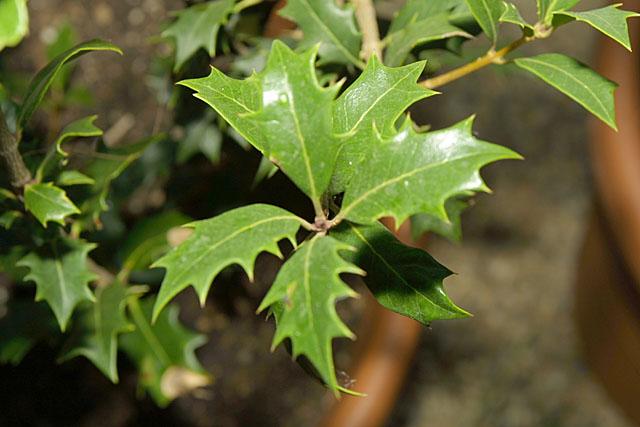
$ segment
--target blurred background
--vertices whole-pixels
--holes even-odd
[[[589,158],[590,119],[582,108],[542,83],[510,67],[491,67],[441,89],[444,94],[420,104],[412,113],[418,122],[442,128],[476,113],[475,131],[483,139],[510,147],[525,156],[525,161],[504,162],[486,168],[483,175],[495,193],[478,197],[463,217],[464,240],[458,244],[430,236],[427,247],[435,257],[458,274],[444,282],[453,300],[475,315],[469,319],[435,323],[421,331],[419,346],[387,426],[505,426],[628,427],[632,426],[587,368],[575,325],[574,299],[579,257],[594,206],[594,185]],[[17,367],[0,366],[0,425],[63,425],[120,426],[128,425],[225,426],[313,426],[334,403],[332,396],[294,364],[283,349],[269,353],[273,325],[253,313],[274,273],[271,260],[260,260],[257,284],[251,284],[239,274],[216,287],[206,307],[201,311],[191,290],[180,295],[183,319],[211,339],[197,354],[217,381],[196,395],[178,399],[168,409],[160,410],[147,398],[135,398],[135,369],[122,359],[121,385],[113,385],[82,358],[57,366],[55,351],[40,345]],[[81,40],[101,37],[122,47],[126,56],[116,59],[108,55],[90,55],[82,59],[75,79],[91,91],[94,101],[88,111],[98,112],[101,128],[121,133],[120,139],[133,140],[150,134],[167,119],[153,85],[153,55],[166,48],[157,38],[170,13],[185,6],[179,0],[30,0],[31,34],[20,46],[4,55],[2,70],[30,75],[46,63],[46,47],[67,23]],[[198,207],[211,213],[227,209],[231,197],[225,193],[250,187],[251,174],[257,166],[258,156],[226,143],[220,163],[214,168],[201,158],[194,167],[207,170],[209,181],[197,184]],[[530,53],[553,51],[568,53],[592,65],[598,34],[585,26],[573,25],[559,30],[551,39],[526,46]],[[266,199],[287,183],[283,176],[277,175],[250,193],[249,199]],[[357,330],[365,302],[361,300],[341,305],[341,312]],[[337,365],[347,370],[351,360],[350,343],[338,342]],[[247,177],[228,183],[225,172],[247,167]],[[534,0],[516,1],[526,17],[535,15]],[[484,42],[472,42],[467,49],[470,57],[486,49]],[[584,8],[602,3],[585,0]]]

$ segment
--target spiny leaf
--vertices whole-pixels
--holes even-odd
[[[395,134],[395,122],[408,107],[415,102],[438,93],[424,88],[416,83],[424,67],[424,61],[397,68],[386,67],[373,55],[363,72],[354,83],[349,86],[334,103],[333,122],[334,131],[346,140],[339,155],[331,185],[331,192],[335,194],[343,191],[351,176],[371,150],[375,149],[375,127],[385,134]]]
[[[29,29],[29,18],[26,0],[0,0],[0,52],[6,47],[16,46],[28,33]]]
[[[433,320],[467,317],[468,313],[458,307],[448,298],[443,289],[443,280],[452,273],[423,250],[407,246],[398,241],[380,222],[369,225],[358,225],[347,223],[339,226],[336,230],[331,232],[331,236],[357,249],[345,255],[345,259],[357,265],[367,272],[364,281],[379,302],[387,308],[428,325]]]
[[[526,22],[515,5],[510,2],[503,2],[504,11],[500,17],[500,22],[505,22],[514,24],[520,26],[523,30],[527,30],[531,34],[534,30],[532,25]]]
[[[462,240],[461,214],[469,205],[468,201],[457,198],[450,198],[445,204],[445,209],[447,214],[448,220],[443,219],[432,215],[421,213],[411,216],[411,230],[413,239],[417,240],[426,233],[431,232],[438,234],[452,241],[457,242]]]
[[[614,129],[617,129],[615,116],[614,93],[617,85],[573,58],[561,54],[551,53],[525,58],[519,58],[514,61],[517,66],[530,72],[568,96]]]
[[[96,292],[96,301],[84,309],[77,320],[77,327],[70,340],[66,345],[60,360],[65,361],[78,356],[83,356],[90,360],[98,369],[114,383],[118,382],[117,360],[118,334],[134,331],[134,326],[127,321],[125,311],[127,300],[140,291],[140,288],[128,287],[117,281],[106,286],[98,288]]]
[[[217,35],[221,25],[225,23],[233,10],[235,0],[216,0],[194,5],[178,12],[176,20],[162,33],[162,37],[175,39],[175,58],[174,72],[178,71],[184,64],[191,57],[201,48],[206,50],[210,57],[215,56],[216,43]]]
[[[567,11],[554,13],[557,16],[562,16],[574,20],[585,22],[622,45],[631,52],[631,43],[629,37],[629,32],[627,19],[640,16],[638,13],[619,9],[621,3],[593,10],[578,12]]]
[[[553,19],[554,13],[570,9],[577,4],[581,0],[537,0],[538,17],[540,21],[547,25],[550,25]]]
[[[465,0],[468,6],[485,34],[491,41],[494,47],[497,41],[499,21],[503,11],[503,5],[501,0]]]
[[[88,283],[96,277],[89,269],[87,263],[87,255],[95,246],[94,244],[72,239],[63,238],[50,243],[50,246],[40,248],[38,251],[31,252],[17,263],[18,266],[29,268],[29,273],[23,280],[35,282],[37,287],[35,301],[44,300],[48,303],[55,315],[62,331],[66,329],[69,319],[77,304],[83,301],[94,301],[94,296],[88,287]]]
[[[25,98],[18,114],[17,127],[21,130],[30,118],[41,102],[53,81],[66,63],[92,51],[111,51],[122,54],[122,51],[116,46],[110,43],[98,39],[82,43],[64,52],[59,55],[43,69],[39,71],[30,83],[26,93]]]
[[[64,220],[67,216],[80,213],[80,211],[73,202],[69,199],[64,191],[51,183],[38,183],[25,185],[24,196],[25,208],[33,214],[44,227],[47,227],[47,223],[50,221],[64,225]]]
[[[401,30],[411,24],[443,13],[448,12],[464,3],[464,0],[407,0],[402,7],[396,14],[393,19],[389,28],[388,34]]]
[[[120,339],[120,347],[138,367],[140,387],[146,390],[158,405],[163,407],[167,405],[174,399],[195,389],[211,383],[211,378],[198,361],[195,354],[195,350],[206,342],[206,338],[202,335],[193,332],[181,325],[178,318],[179,310],[177,305],[170,305],[152,324],[150,319],[154,302],[153,298],[147,298],[139,302],[136,298],[129,301],[128,310],[135,327],[135,331],[122,335]]]
[[[274,348],[287,338],[291,339],[293,358],[304,355],[313,365],[322,379],[335,394],[339,394],[332,353],[332,338],[343,337],[355,338],[353,334],[338,316],[335,310],[335,304],[338,299],[356,296],[355,292],[344,283],[339,276],[343,273],[364,274],[359,268],[343,259],[340,252],[354,249],[347,245],[327,236],[317,236],[303,244],[283,266],[277,276],[274,283],[257,310],[260,312],[272,306],[277,324],[272,346]]]
[[[444,202],[451,197],[473,191],[488,191],[480,176],[479,168],[489,163],[502,159],[519,158],[517,154],[507,148],[477,140],[472,133],[472,117],[449,128],[428,133],[416,133],[408,122],[394,138],[377,141],[378,148],[372,152],[353,177],[345,193],[342,208],[337,217],[364,224],[369,224],[384,216],[392,216],[399,225],[409,216],[418,213],[427,213],[447,220]]]
[[[211,283],[220,271],[232,264],[239,264],[249,276],[253,278],[253,268],[256,257],[264,251],[281,256],[278,246],[279,241],[286,238],[295,246],[295,236],[302,220],[290,212],[274,206],[255,204],[231,210],[211,219],[194,222],[186,226],[194,228],[193,234],[184,242],[155,263],[152,267],[163,267],[167,270],[154,308],[153,319],[157,319],[162,309],[176,294],[191,285],[195,288],[202,305],[205,302]]]
[[[359,54],[361,42],[361,36],[356,27],[352,8],[338,6],[334,0],[288,0],[286,6],[280,11],[281,15],[296,22],[305,34],[300,47],[307,48],[320,43],[319,53],[323,63],[334,63],[353,64],[361,68],[365,66],[359,58]]]

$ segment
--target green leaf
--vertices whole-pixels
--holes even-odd
[[[0,214],[0,227],[7,229],[7,230],[11,228],[16,219],[20,218],[24,215],[20,211],[12,210],[6,210]]]
[[[201,153],[205,155],[211,162],[215,164],[219,162],[222,142],[222,135],[218,127],[211,123],[211,118],[207,117],[191,123],[185,129],[185,136],[183,140],[178,143],[177,155],[177,162],[180,164],[184,163],[196,154]]]
[[[281,15],[296,22],[305,35],[301,43],[301,48],[308,48],[320,43],[319,52],[322,63],[330,63],[353,64],[360,68],[364,68],[364,63],[358,58],[361,44],[361,36],[356,27],[353,10],[349,7],[339,7],[334,0],[289,0],[284,8],[279,11]]]
[[[442,13],[409,24],[403,28],[391,34],[387,40],[388,44],[385,55],[385,62],[391,66],[395,66],[402,65],[412,49],[418,45],[433,41],[446,39],[457,36],[472,38],[472,36],[459,28],[449,23],[449,17],[447,13]]]
[[[301,224],[302,220],[290,212],[274,206],[255,204],[231,210],[211,219],[194,222],[186,226],[194,229],[193,234],[184,242],[155,263],[152,267],[164,267],[167,271],[159,292],[153,315],[155,321],[165,305],[177,294],[190,285],[194,287],[199,297],[201,304],[205,302],[211,283],[220,271],[232,264],[239,264],[252,280],[255,258],[263,251],[282,256],[277,243],[286,238],[295,246],[295,236]]]
[[[435,95],[437,92],[426,89],[417,84],[417,80],[421,74],[424,67],[424,61],[397,68],[386,67],[373,55],[363,72],[356,81],[347,88],[334,103],[333,120],[334,131],[346,140],[339,154],[331,186],[331,193],[335,194],[343,191],[355,171],[371,150],[375,149],[375,129],[386,135],[395,133],[395,123],[402,113],[416,101]]]
[[[448,220],[444,220],[438,217],[431,215],[422,213],[411,216],[411,230],[413,239],[417,240],[427,232],[434,232],[452,241],[457,242],[462,240],[461,214],[469,205],[467,201],[457,198],[450,198],[445,204],[445,209],[447,213]]]
[[[432,132],[416,133],[408,122],[394,138],[377,141],[378,148],[372,152],[353,177],[345,193],[341,211],[336,218],[366,224],[371,223],[384,216],[392,216],[399,225],[412,214],[427,213],[446,220],[445,201],[454,196],[471,192],[488,190],[479,173],[479,168],[489,163],[502,159],[513,159],[521,157],[507,148],[477,140],[472,133],[473,116],[449,128]]]
[[[29,29],[29,18],[26,0],[0,0],[0,52],[6,47],[16,46],[28,33]]]
[[[172,38],[175,42],[175,58],[174,72],[176,72],[201,48],[206,50],[210,57],[215,56],[217,35],[221,25],[225,24],[234,7],[234,0],[215,0],[208,2],[194,5],[180,11],[176,14],[177,18],[161,35],[165,38]]]
[[[577,4],[581,0],[537,0],[538,17],[540,21],[547,25],[551,25],[553,18],[554,13],[564,11],[570,9]]]
[[[619,9],[621,3],[593,10],[578,12],[564,11],[566,12],[556,12],[555,15],[559,15],[574,20],[585,22],[622,45],[631,52],[631,43],[629,37],[629,32],[627,19],[640,16],[638,13]]]
[[[56,183],[61,186],[87,185],[94,185],[96,180],[76,170],[68,170],[66,171],[62,171],[59,175]]]
[[[395,15],[389,27],[388,34],[394,33],[403,29],[411,24],[421,20],[439,15],[445,12],[450,12],[457,7],[464,4],[464,0],[407,0],[399,11]]]
[[[615,116],[614,93],[617,85],[573,58],[560,54],[550,53],[527,58],[519,58],[514,60],[515,64],[519,67],[530,72],[568,96],[611,127],[617,129]]]
[[[277,324],[272,346],[272,350],[288,337],[291,341],[293,358],[304,355],[313,365],[322,379],[335,394],[339,394],[332,353],[332,339],[340,337],[354,338],[353,334],[337,315],[335,308],[336,301],[346,297],[353,297],[358,295],[339,278],[342,273],[365,274],[361,269],[343,259],[339,252],[353,250],[353,248],[330,237],[317,235],[312,239],[305,242],[281,268],[271,288],[258,308],[259,313],[272,305]]]
[[[65,238],[51,242],[50,246],[41,248],[37,251],[31,252],[17,263],[18,266],[30,268],[29,274],[25,277],[24,281],[32,281],[36,283],[37,289],[35,300],[39,301],[44,300],[48,303],[55,315],[62,331],[66,329],[69,319],[77,304],[83,301],[93,301],[94,297],[87,284],[96,278],[89,269],[87,263],[87,255],[96,245],[82,241]]]
[[[40,341],[46,340],[56,333],[57,325],[54,317],[45,303],[36,303],[12,297],[7,306],[7,311],[0,319],[0,364],[9,363],[13,365],[18,365],[30,350]]]
[[[127,287],[118,281],[97,289],[95,303],[85,308],[77,320],[77,327],[70,340],[65,346],[60,361],[65,361],[79,356],[83,356],[90,360],[98,369],[114,383],[118,383],[117,357],[118,335],[135,330],[134,326],[127,321],[125,310],[128,299],[133,298],[135,294],[140,292],[139,288]]]
[[[68,197],[64,191],[51,183],[39,183],[35,184],[29,184],[25,186],[24,195],[25,208],[33,214],[44,227],[47,227],[47,223],[50,221],[64,225],[64,221],[67,216],[80,213],[80,211]]]
[[[29,84],[23,103],[18,114],[17,125],[19,129],[23,128],[41,102],[53,81],[66,63],[75,59],[89,52],[98,51],[111,51],[122,54],[122,51],[116,46],[110,43],[98,39],[82,43],[66,51],[59,55],[43,69],[39,71]]]
[[[211,378],[202,367],[196,358],[195,350],[206,342],[206,338],[202,335],[192,332],[181,325],[178,318],[179,310],[177,305],[170,305],[152,324],[150,320],[154,302],[153,298],[146,298],[140,302],[136,299],[132,299],[128,305],[130,315],[136,331],[120,336],[120,347],[138,367],[140,386],[146,390],[158,405],[164,407],[177,397],[199,387],[205,386],[211,382]]]
[[[520,26],[523,30],[527,30],[528,32],[532,34],[535,28],[525,20],[522,16],[517,8],[513,3],[509,2],[503,2],[504,9],[499,21],[514,24]]]
[[[503,12],[503,5],[501,0],[465,0],[470,10],[485,34],[491,41],[494,46],[496,44],[498,36],[498,27],[501,16]]]
[[[358,225],[347,223],[339,226],[336,230],[331,232],[331,236],[357,249],[344,256],[347,260],[357,265],[367,272],[363,280],[376,298],[384,307],[428,325],[432,320],[450,319],[466,317],[470,314],[455,305],[444,292],[442,281],[452,273],[423,250],[407,246],[402,243],[380,223],[374,223],[370,225]]]

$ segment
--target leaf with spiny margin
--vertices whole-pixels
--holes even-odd
[[[385,63],[391,66],[395,66],[402,65],[412,49],[419,45],[429,42],[451,38],[457,36],[471,38],[472,36],[454,25],[450,24],[448,13],[442,13],[438,15],[428,17],[419,21],[410,23],[401,29],[392,33],[387,37],[388,45],[385,54]]]
[[[95,275],[88,269],[87,255],[96,245],[82,241],[66,238],[62,238],[30,253],[18,261],[17,266],[26,267],[30,270],[23,280],[35,282],[37,287],[35,301],[43,300],[47,302],[54,313],[62,331],[66,329],[69,320],[77,304],[83,301],[94,301],[94,297],[87,284],[95,279]]]
[[[384,307],[425,324],[437,320],[467,317],[469,314],[455,305],[445,293],[443,287],[443,280],[452,274],[449,270],[440,264],[424,250],[404,245],[380,223],[374,223],[370,225],[358,225],[351,223],[346,223],[331,231],[331,236],[357,249],[345,255],[346,259],[366,271],[366,275],[363,280],[375,297]]]
[[[98,369],[114,383],[118,382],[117,358],[118,336],[124,333],[134,331],[134,326],[126,319],[125,310],[128,299],[134,298],[144,289],[140,287],[127,287],[118,280],[106,286],[98,288],[95,295],[96,301],[80,310],[80,314],[74,321],[75,328],[69,341],[65,345],[59,361],[65,361],[79,356],[83,356],[90,360]]]
[[[221,25],[225,24],[234,7],[234,0],[216,0],[194,5],[177,12],[176,19],[162,34],[162,38],[172,38],[175,42],[175,58],[174,72],[179,71],[186,61],[194,55],[201,48],[206,50],[210,57],[215,56],[217,35]]]
[[[597,9],[578,12],[572,11],[556,12],[554,15],[568,18],[570,20],[575,20],[585,22],[622,45],[631,52],[631,43],[629,37],[629,32],[627,19],[640,16],[638,13],[619,9],[622,4],[620,3]]]
[[[0,319],[0,364],[9,363],[13,365],[18,365],[29,351],[40,341],[44,341],[58,333],[56,321],[52,313],[45,303],[37,303],[13,297],[7,305],[7,311]]]
[[[192,235],[185,241],[155,263],[151,267],[165,267],[166,274],[161,286],[153,313],[153,320],[157,318],[163,307],[177,294],[190,285],[194,287],[203,305],[212,283],[219,272],[233,264],[239,264],[252,280],[255,258],[263,251],[282,257],[277,243],[286,238],[295,246],[295,236],[302,222],[299,217],[283,209],[270,205],[254,204],[229,211],[208,220],[198,221],[185,225],[193,229]]]
[[[436,94],[437,92],[424,88],[416,83],[424,68],[424,61],[397,68],[385,67],[374,54],[368,62],[366,67],[358,79],[347,88],[334,103],[333,118],[333,131],[344,138],[345,142],[339,154],[331,184],[331,194],[343,192],[351,176],[372,149],[375,149],[375,132],[374,127],[383,133],[391,135],[395,133],[395,122],[408,107],[417,101]]]
[[[211,381],[210,375],[202,368],[195,354],[195,350],[207,341],[206,336],[190,331],[179,322],[179,309],[177,305],[170,305],[152,324],[151,317],[154,300],[151,296],[141,301],[134,299],[127,305],[131,320],[135,327],[135,331],[120,336],[120,347],[136,365],[139,371],[139,386],[147,391],[156,403],[162,407],[167,406],[172,400],[197,388],[208,385]]]
[[[361,42],[361,35],[356,27],[354,15],[352,8],[338,6],[334,0],[288,0],[285,7],[280,10],[279,14],[297,23],[303,32],[304,36],[300,47],[307,48],[320,43],[319,55],[320,53],[321,63],[330,63],[353,64],[361,68],[365,66],[359,58]]]
[[[413,239],[417,241],[421,237],[426,233],[433,232],[454,242],[460,242],[462,239],[461,213],[469,206],[469,201],[458,198],[451,198],[444,204],[448,219],[447,220],[427,214],[421,213],[411,216],[411,231]]]
[[[288,337],[291,341],[293,358],[303,355],[311,362],[324,382],[337,396],[339,393],[332,352],[332,339],[340,337],[354,338],[353,334],[337,315],[334,304],[340,299],[358,295],[342,281],[339,274],[348,273],[363,275],[363,271],[343,258],[340,253],[354,249],[350,246],[331,237],[318,235],[302,244],[280,270],[271,288],[261,303],[258,312],[273,306],[276,319],[276,330],[272,345],[272,350]]]
[[[30,83],[18,114],[17,125],[18,129],[22,129],[30,118],[41,102],[52,83],[65,64],[89,52],[98,51],[112,51],[120,54],[124,53],[118,47],[110,43],[97,39],[79,44],[59,55],[44,68],[37,73]]]
[[[579,0],[537,0],[538,17],[540,21],[547,25],[551,25],[553,19],[553,15],[557,12],[564,11],[570,9],[581,1]]]
[[[485,34],[495,47],[498,37],[498,27],[503,10],[503,5],[501,0],[465,0],[470,10]]]
[[[377,141],[378,148],[371,153],[353,177],[345,193],[341,210],[338,214],[339,219],[346,219],[357,223],[368,224],[386,216],[394,217],[396,224],[402,224],[409,216],[419,213],[427,213],[447,220],[444,204],[450,197],[471,192],[489,190],[480,177],[479,169],[486,164],[499,160],[521,158],[518,154],[506,148],[479,140],[472,135],[473,116],[453,126],[433,132],[416,133],[409,120],[395,137]]]
[[[29,32],[29,17],[26,0],[0,0],[0,52],[6,47],[16,46]]]
[[[502,15],[500,17],[499,21],[514,24],[520,26],[523,31],[527,31],[529,35],[532,34],[535,28],[525,20],[522,16],[517,8],[513,3],[509,2],[503,2],[503,7],[504,7]]]
[[[528,71],[563,93],[585,108],[612,128],[617,130],[615,115],[614,94],[617,84],[607,79],[580,62],[570,57],[555,53],[550,53],[531,57],[514,59],[516,66]]]
[[[438,15],[445,12],[449,12],[453,9],[463,4],[464,0],[408,0],[396,14],[391,23],[388,31],[388,35],[401,30],[411,24],[424,19]]]
[[[80,213],[80,211],[77,207],[67,196],[64,190],[50,183],[38,183],[34,184],[29,184],[25,186],[24,195],[24,200],[25,208],[32,213],[41,224],[46,228],[49,221],[55,222],[64,225],[64,221],[67,216]]]

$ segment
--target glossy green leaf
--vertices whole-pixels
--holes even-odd
[[[503,2],[503,12],[500,18],[500,22],[504,22],[514,24],[520,26],[523,30],[527,30],[531,35],[534,30],[534,28],[531,24],[527,23],[520,13],[516,5],[510,2]]]
[[[353,64],[363,69],[364,64],[359,57],[361,42],[361,36],[356,26],[353,10],[349,7],[338,6],[334,0],[288,0],[285,7],[279,11],[281,15],[297,23],[304,33],[304,38],[301,43],[301,48],[308,48],[320,43],[319,53],[322,63],[334,63]]]
[[[0,52],[6,47],[16,46],[28,33],[29,29],[29,18],[26,0],[0,0]]]
[[[431,232],[438,234],[452,241],[457,242],[462,241],[462,235],[461,214],[469,205],[466,200],[455,198],[451,198],[444,204],[448,219],[447,220],[431,215],[422,213],[411,216],[411,231],[414,240],[417,240],[426,233]]]
[[[201,366],[195,354],[195,350],[206,342],[206,338],[185,328],[178,319],[179,310],[177,305],[171,305],[157,318],[155,322],[151,324],[151,314],[154,303],[153,298],[147,298],[139,302],[135,298],[127,305],[131,320],[135,326],[135,331],[122,335],[120,339],[120,347],[138,367],[140,387],[147,391],[158,405],[164,407],[177,397],[199,387],[205,386],[211,382],[211,378]]]
[[[418,100],[432,96],[437,93],[417,85],[417,81],[424,67],[424,62],[415,63],[403,67],[393,68],[385,66],[373,55],[363,72],[354,83],[349,86],[334,103],[333,120],[333,130],[345,140],[343,147],[339,154],[331,186],[331,194],[342,192],[353,174],[371,150],[375,149],[376,130],[386,135],[395,134],[395,122],[408,107]]]
[[[53,81],[66,63],[75,59],[89,52],[98,51],[111,51],[122,54],[122,51],[116,46],[110,43],[98,39],[82,43],[64,52],[59,55],[43,69],[39,71],[30,83],[23,102],[18,114],[17,125],[19,129],[22,129],[35,111],[41,102]]]
[[[25,186],[24,195],[25,208],[33,214],[45,228],[49,221],[55,222],[64,225],[65,217],[81,212],[67,196],[65,192],[51,183],[38,183],[36,184],[29,184]]]
[[[46,340],[55,335],[57,327],[55,318],[45,303],[37,303],[20,299],[13,296],[7,305],[7,311],[0,319],[0,364],[9,363],[13,365],[18,365],[29,351],[40,341]]]
[[[29,268],[29,274],[25,277],[25,281],[32,281],[36,283],[37,288],[35,300],[39,301],[43,300],[47,302],[54,313],[62,331],[66,329],[69,319],[77,304],[83,301],[93,301],[94,297],[87,284],[95,278],[94,274],[89,270],[87,262],[87,255],[96,245],[81,241],[64,238],[53,242],[37,251],[31,252],[17,263],[18,266]]]
[[[225,24],[234,7],[234,0],[215,0],[208,2],[197,4],[179,11],[176,15],[176,20],[162,33],[162,37],[174,39],[175,45],[175,58],[174,71],[176,72],[201,48],[206,50],[210,57],[215,56],[217,36],[221,25]]]
[[[577,4],[581,0],[537,0],[538,16],[541,22],[545,23],[547,25],[551,25],[553,18],[554,13],[564,11],[570,9]]]
[[[496,44],[498,36],[498,28],[501,16],[503,12],[503,5],[501,0],[465,0],[470,10],[485,34],[491,41],[494,46]]]
[[[76,321],[77,327],[69,341],[65,346],[60,360],[65,361],[80,356],[86,357],[106,376],[114,383],[118,382],[117,358],[118,336],[123,333],[134,331],[134,326],[126,319],[125,310],[128,299],[141,289],[133,287],[128,287],[117,281],[106,286],[98,288],[95,295],[96,301],[84,309]]]
[[[629,37],[629,31],[627,21],[630,18],[640,16],[638,13],[619,9],[622,4],[620,3],[597,9],[579,12],[568,11],[554,13],[558,15],[574,20],[585,22],[622,45],[631,52],[631,43]]]
[[[580,62],[570,57],[560,54],[551,53],[525,58],[514,59],[515,64],[519,67],[530,72],[569,97],[581,105],[612,128],[616,129],[614,94],[617,85]]]
[[[355,338],[353,334],[337,315],[335,308],[336,301],[343,298],[356,296],[355,292],[341,280],[340,273],[365,274],[359,268],[348,262],[341,256],[340,252],[353,250],[353,248],[328,236],[317,236],[303,244],[283,266],[279,272],[271,288],[260,305],[258,312],[275,305],[273,311],[276,317],[276,331],[272,345],[272,350],[288,337],[291,341],[293,358],[304,355],[313,365],[322,379],[335,394],[339,394],[333,359],[332,340],[339,337]]]
[[[95,180],[92,178],[76,170],[67,170],[61,172],[58,177],[56,184],[60,186],[88,185],[91,185],[95,184]]]
[[[399,11],[395,15],[389,27],[388,34],[399,31],[416,22],[448,12],[461,5],[464,4],[464,0],[407,0]]]
[[[331,232],[331,236],[357,249],[345,255],[346,259],[362,268],[367,273],[363,280],[378,301],[387,308],[428,325],[433,320],[460,318],[468,316],[468,313],[456,306],[443,291],[443,280],[452,273],[423,250],[407,246],[402,243],[380,223],[374,223],[370,225],[357,225],[348,222]]]
[[[166,274],[159,292],[153,316],[155,320],[164,306],[179,292],[192,285],[195,289],[203,305],[212,282],[221,270],[233,264],[239,264],[252,279],[255,259],[261,252],[268,252],[281,257],[278,241],[287,239],[295,246],[295,237],[302,220],[290,212],[274,206],[255,204],[231,210],[211,219],[194,222],[186,226],[194,229],[193,234],[184,242],[155,263],[152,267],[165,267]]]
[[[481,141],[474,137],[472,131],[473,117],[448,128],[432,132],[416,133],[408,122],[394,138],[378,141],[379,147],[371,153],[353,177],[345,193],[339,218],[365,224],[371,223],[382,217],[391,216],[399,225],[412,214],[427,213],[446,220],[445,203],[450,197],[475,191],[488,191],[478,172],[483,165],[502,159],[519,158],[517,154],[506,148]]]

